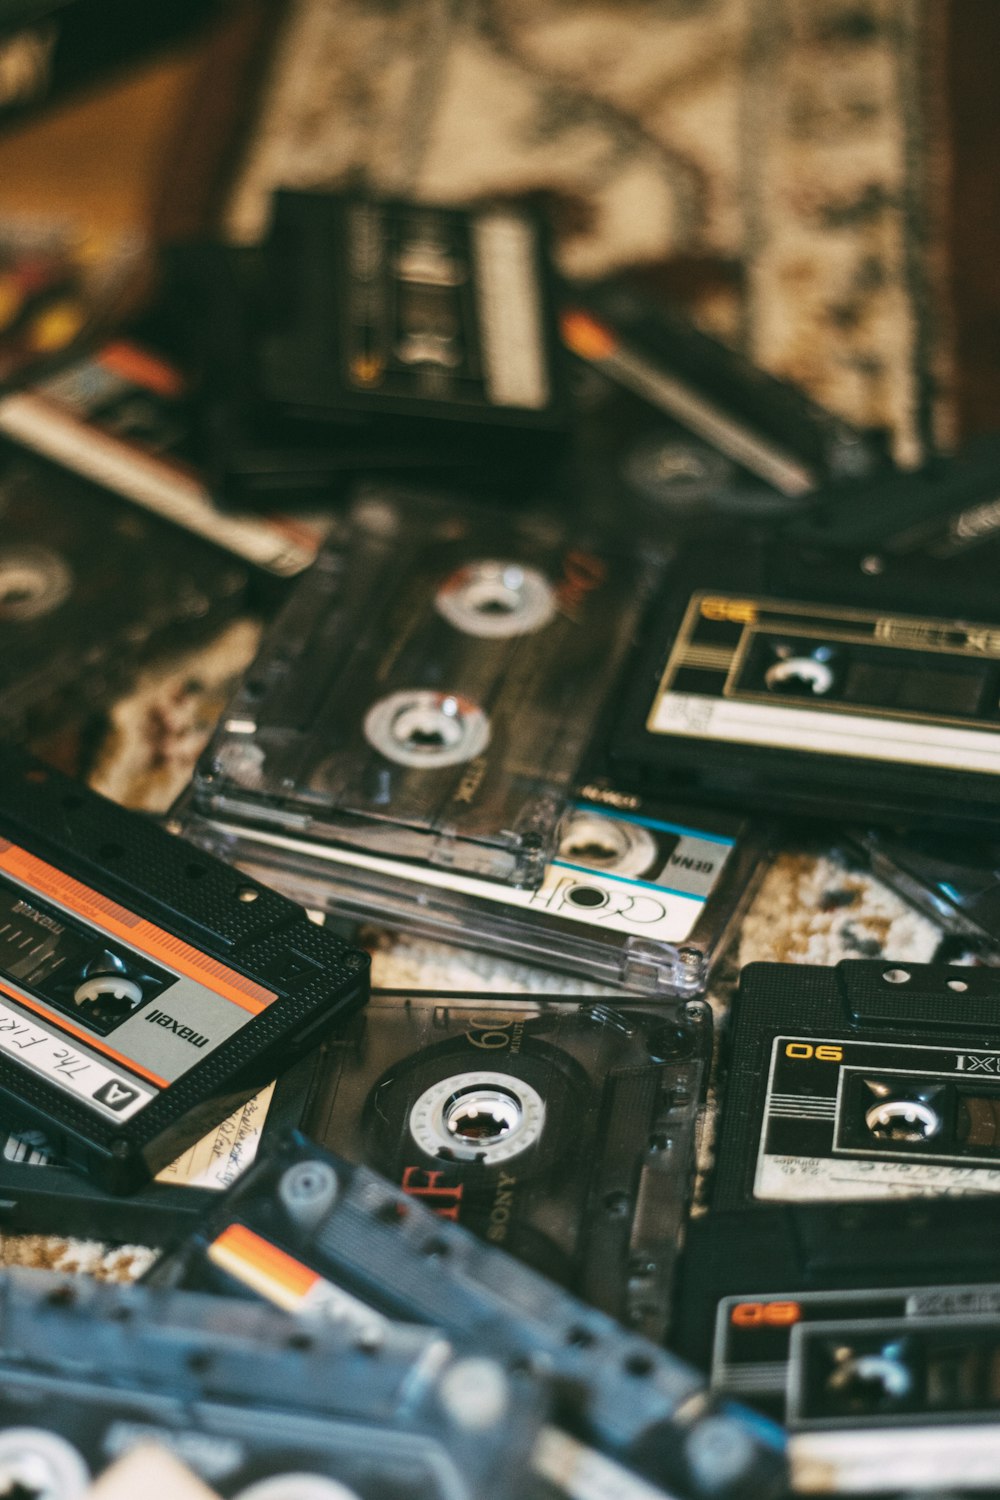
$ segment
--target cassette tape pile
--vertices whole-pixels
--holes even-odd
[[[995,591],[1000,445],[995,440],[908,473],[892,467],[884,435],[856,429],[619,282],[571,287],[554,276],[538,203],[451,207],[370,200],[354,192],[279,192],[263,245],[173,247],[162,312],[196,385],[130,344],[112,344],[0,405],[0,633],[6,652],[2,722],[15,741],[73,704],[104,704],[164,637],[179,643],[245,607],[280,603],[165,826],[110,804],[14,746],[0,749],[0,1229],[130,1240],[163,1252],[137,1289],[0,1275],[0,1496],[74,1500],[93,1478],[127,1491],[148,1442],[205,1500],[784,1500],[803,1495],[1000,1497],[1000,875],[1000,612]],[[801,964],[736,964],[742,917],[775,850],[801,850],[804,832],[856,852],[976,950],[976,965],[921,964],[853,938],[858,959],[820,965],[825,930],[809,925]],[[230,508],[307,497],[327,510],[314,531]],[[369,958],[344,927],[391,966],[392,987],[369,990]]]

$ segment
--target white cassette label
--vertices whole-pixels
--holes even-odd
[[[274,1090],[273,1082],[237,1109],[225,1120],[158,1174],[156,1180],[164,1184],[224,1191],[255,1161]]]
[[[931,766],[987,774],[1000,773],[1000,737],[994,732],[912,723],[893,718],[863,715],[832,708],[826,711],[708,697],[704,695],[669,691],[658,699],[646,724],[650,732],[719,742],[838,755],[890,763]]]
[[[1000,1194],[1000,1169],[956,1167],[932,1163],[881,1161],[854,1161],[835,1158],[763,1154],[759,1161],[755,1182],[755,1197],[762,1200],[796,1202],[899,1198],[918,1195],[935,1196],[961,1196],[987,1192]]]
[[[156,1090],[144,1086],[133,1074],[117,1071],[107,1066],[85,1045],[78,1043],[69,1044],[66,1034],[49,1027],[19,1008],[0,1000],[0,1051],[80,1100],[107,1119],[115,1121],[127,1120],[156,1096]]]
[[[496,405],[538,410],[545,406],[549,398],[535,252],[535,233],[530,223],[516,214],[497,212],[475,218],[472,231],[476,258],[476,287],[482,339],[485,380],[490,401]]]

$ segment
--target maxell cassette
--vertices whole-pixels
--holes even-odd
[[[291,1311],[321,1311],[362,1328],[376,1315],[439,1328],[460,1353],[485,1350],[502,1365],[544,1370],[555,1387],[555,1421],[564,1436],[584,1445],[583,1471],[594,1460],[612,1467],[603,1488],[573,1486],[571,1494],[634,1494],[639,1474],[683,1497],[751,1497],[784,1494],[780,1430],[734,1406],[713,1404],[695,1370],[562,1289],[500,1249],[481,1240],[365,1166],[353,1166],[295,1134],[244,1174],[188,1242],[153,1266],[149,1283],[264,1297]]]
[[[491,1357],[458,1355],[437,1332],[374,1320],[364,1332],[311,1321],[303,1327],[267,1306],[251,1307],[226,1299],[132,1287],[111,1287],[37,1271],[7,1271],[0,1282],[0,1480],[11,1495],[82,1500],[90,1478],[145,1444],[155,1444],[185,1464],[227,1500],[513,1500],[533,1490],[533,1467],[548,1403],[540,1378],[504,1369]]]
[[[763,371],[661,305],[619,281],[563,290],[561,320],[563,339],[579,362],[577,389],[580,481],[599,498],[613,495],[616,515],[625,501],[637,517],[670,530],[730,525],[735,518],[771,520],[801,511],[819,487],[853,481],[889,466],[883,435],[859,431],[811,401],[803,392]]]
[[[5,750],[0,767],[0,1114],[24,1127],[40,1129],[58,1156],[114,1192],[127,1191],[167,1165],[244,1100],[264,1087],[366,998],[368,956],[329,935],[289,901],[204,855],[195,855],[140,815],[122,809],[24,755]]]
[[[610,752],[624,784],[659,784],[666,775],[677,797],[701,797],[744,808],[761,806],[810,815],[824,814],[977,828],[1000,819],[1000,621],[992,572],[906,556],[868,557],[821,552],[773,537],[747,534],[726,549],[693,543],[679,555],[670,572],[660,613],[626,693]]]
[[[173,1241],[192,1227],[214,1196],[228,1188],[253,1161],[259,1149],[286,1130],[301,1125],[319,1053],[313,1051],[236,1109],[158,1173],[154,1181],[126,1196],[109,1193],[61,1163],[42,1130],[0,1126],[0,1228],[6,1233],[72,1235],[102,1241],[160,1246]]]
[[[535,888],[541,882],[580,761],[642,609],[653,570],[630,555],[592,545],[564,518],[453,505],[399,490],[375,489],[361,492],[344,547],[323,553],[276,621],[195,774],[194,802],[206,815],[338,842],[375,854],[426,861],[431,867]]]
[[[1000,964],[1000,842],[986,838],[959,838],[942,834],[872,829],[849,832],[850,841],[865,852],[876,875],[953,933],[971,940],[981,961]]]
[[[373,1167],[439,1214],[497,1244],[648,1337],[661,1339],[668,1319],[673,1267],[683,1230],[694,1172],[695,1128],[711,1058],[711,1010],[704,1000],[657,1006],[589,1000],[376,991],[358,1022],[328,1048],[302,1129],[337,1154]]]
[[[331,842],[198,815],[186,798],[173,809],[170,827],[200,846],[245,869],[307,906],[322,907],[407,932],[495,952],[652,996],[698,994],[765,868],[766,831],[739,818],[653,804],[599,785],[585,785],[559,821],[555,854],[536,889],[526,889]]]
[[[179,528],[210,541],[263,583],[295,577],[311,563],[321,542],[315,523],[278,522],[254,515],[228,515],[218,511],[190,459],[191,418],[187,407],[185,382],[181,371],[157,352],[121,338],[104,345],[31,387],[0,398],[0,430],[19,442]]]
[[[710,1370],[714,1391],[744,1401],[781,1421],[786,1414],[790,1344],[793,1329],[803,1322],[1000,1312],[1000,1199],[977,1198],[928,1200],[910,1199],[862,1203],[788,1204],[710,1213],[690,1221],[680,1264],[671,1346],[702,1368]]]
[[[156,652],[193,644],[245,605],[248,571],[219,549],[137,509],[117,495],[12,444],[0,443],[0,643],[3,659],[1,720],[8,734],[21,734],[69,706],[104,702],[140,662]]]
[[[1000,1022],[998,977],[992,969],[848,959],[833,968],[755,963],[744,969],[733,1012],[729,1050],[732,1062],[722,1114],[713,1203],[721,1209],[756,1203],[1000,1192]]]

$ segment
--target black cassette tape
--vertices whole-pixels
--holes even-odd
[[[209,816],[243,820],[398,858],[423,859],[432,867],[535,887],[541,882],[580,761],[629,643],[650,582],[648,568],[626,554],[592,548],[565,519],[452,505],[398,490],[374,489],[361,494],[344,548],[326,550],[279,616],[203,759],[194,784],[195,805]]]
[[[534,1466],[548,1398],[539,1378],[504,1370],[489,1357],[459,1357],[435,1331],[372,1321],[364,1334],[312,1321],[307,1333],[272,1308],[183,1293],[108,1286],[38,1271],[6,1271],[0,1281],[0,1473],[11,1495],[42,1495],[53,1500],[84,1500],[89,1481],[119,1458],[152,1443],[179,1459],[226,1500],[486,1500],[494,1495],[509,1500],[532,1492]]]
[[[228,1188],[272,1138],[302,1123],[310,1086],[319,1063],[319,1051],[312,1052],[240,1106],[158,1173],[154,1181],[125,1196],[109,1193],[61,1162],[42,1130],[0,1126],[0,1225],[4,1232],[71,1235],[104,1241],[159,1246],[172,1242],[192,1227],[216,1195]]]
[[[933,832],[915,833],[885,829],[852,830],[851,842],[865,852],[875,874],[952,933],[970,940],[978,958],[985,962],[1000,963],[1000,842],[985,838],[956,837]]]
[[[1000,1202],[990,1199],[785,1207],[712,1214],[691,1224],[685,1249],[674,1339],[681,1351],[710,1369],[716,1395],[736,1397],[791,1426],[789,1449],[795,1492],[902,1494],[969,1485],[980,1493],[988,1454],[995,1470],[997,1435],[974,1425],[995,1418],[996,1399],[986,1358],[1000,1315]]]
[[[855,480],[889,467],[884,435],[859,431],[810,400],[802,391],[768,374],[639,291],[616,281],[563,290],[561,320],[564,341],[578,361],[576,386],[580,482],[599,504],[614,505],[616,516],[626,504],[637,522],[672,532],[731,526],[736,519],[773,520],[801,512],[819,488]]]
[[[778,538],[748,535],[725,549],[692,543],[672,566],[659,613],[625,694],[610,752],[625,785],[669,782],[677,797],[701,796],[744,808],[763,806],[792,812],[976,828],[1000,818],[1000,763],[997,702],[1000,695],[1000,620],[992,571],[906,556],[873,557],[821,551]]]
[[[261,590],[298,575],[312,562],[320,544],[322,527],[315,521],[279,521],[253,514],[226,514],[218,510],[194,464],[192,421],[183,372],[156,350],[127,338],[104,344],[31,387],[0,398],[0,430],[18,442],[132,502],[140,511],[139,525],[156,525],[142,516],[145,512],[211,543],[246,571]]]
[[[788,1383],[789,1456],[795,1493],[942,1494],[997,1494],[997,1456],[1000,1446],[996,1374],[1000,1353],[1000,1314],[989,1316],[874,1318],[798,1324],[792,1331]]]
[[[0,442],[0,642],[3,657],[1,722],[8,734],[21,734],[76,706],[104,703],[128,680],[129,672],[155,652],[183,648],[210,632],[246,604],[247,569],[220,549],[142,510],[115,494],[12,443]]]
[[[0,760],[0,1113],[24,1126],[40,1128],[58,1156],[116,1193],[129,1190],[168,1164],[289,1064],[366,998],[368,957],[311,923],[302,909],[204,855],[195,855],[141,815],[126,811],[27,757],[5,750]]]
[[[590,1459],[610,1465],[600,1493],[630,1493],[636,1478],[622,1464],[680,1496],[751,1497],[784,1493],[780,1430],[738,1407],[709,1401],[701,1377],[683,1362],[578,1299],[504,1251],[481,1240],[368,1168],[352,1165],[295,1134],[246,1173],[185,1244],[160,1261],[147,1276],[149,1283],[263,1297],[291,1310],[326,1307],[335,1315],[362,1326],[373,1313],[439,1328],[460,1352],[486,1350],[502,1364],[544,1369],[555,1387],[556,1420],[564,1435],[584,1445]]]
[[[497,1244],[650,1338],[660,1339],[668,1321],[673,1267],[684,1224],[694,1172],[695,1128],[712,1052],[711,1008],[702,1000],[660,1006],[519,996],[376,992],[356,1024],[329,1050],[302,1128],[335,1153],[378,1170],[439,1214]]]
[[[729,1050],[731,1065],[722,1115],[713,1203],[723,1209],[758,1202],[807,1202],[1000,1191],[1000,1025],[998,977],[993,969],[850,960],[831,968],[755,963],[744,969],[732,1017]]]
[[[916,1315],[1000,1312],[1000,1199],[978,1198],[778,1205],[709,1213],[690,1222],[680,1263],[671,1345],[702,1368],[710,1369],[713,1388],[720,1394],[738,1398],[782,1421],[786,1414],[790,1336],[798,1323]]]
[[[193,293],[202,311],[196,336],[206,369],[201,402],[208,463],[224,497],[236,503],[286,502],[311,491],[319,499],[350,471],[395,468],[462,470],[478,484],[512,481],[505,498],[518,498],[562,448],[569,418],[563,351],[559,344],[545,220],[533,205],[508,203],[465,209],[375,200],[351,194],[281,191],[274,197],[271,227],[260,250],[249,252],[211,246],[174,256],[174,274],[189,304]]]
[[[962,564],[966,568],[987,567],[1000,527],[1000,437],[982,438],[952,457],[939,456],[917,471],[877,474],[863,484],[820,494],[808,513],[794,521],[791,530],[802,543],[818,549],[839,548],[870,558],[915,556]]]
[[[186,797],[173,809],[171,826],[193,842],[252,873],[307,906],[328,909],[425,937],[479,948],[653,996],[698,994],[765,868],[767,830],[735,817],[654,804],[600,785],[584,785],[558,825],[556,851],[536,889],[526,889],[312,838],[240,822],[199,816]]]

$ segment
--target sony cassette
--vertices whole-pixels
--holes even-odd
[[[23,1127],[40,1129],[57,1156],[115,1193],[130,1190],[166,1166],[365,1000],[369,958],[315,925],[299,907],[205,855],[195,855],[139,814],[128,812],[17,751],[3,751],[0,768],[0,1116]]]
[[[536,888],[553,851],[557,828],[594,724],[629,643],[652,576],[646,565],[624,553],[592,547],[565,519],[458,506],[399,490],[374,489],[360,495],[344,547],[324,552],[277,619],[203,758],[194,783],[195,805],[208,816],[240,821],[453,871]]]
[[[675,533],[693,529],[722,529],[739,519],[763,522],[795,515],[811,504],[814,492],[888,468],[885,436],[856,429],[810,400],[803,392],[765,372],[652,299],[616,280],[587,287],[564,287],[560,320],[564,342],[575,357],[579,483],[606,508],[612,495],[616,515],[626,505],[638,524]]]
[[[743,971],[731,1021],[728,1052],[731,1060],[721,1122],[713,1201],[719,1209],[765,1202],[799,1202],[1000,1192],[1000,1033],[998,977],[995,970],[849,959],[832,968],[753,963]]]
[[[648,1337],[660,1340],[668,1322],[673,1268],[684,1225],[693,1177],[696,1123],[712,1053],[711,1011],[705,1000],[662,1005],[488,995],[376,992],[356,1024],[328,1048],[302,1128],[338,1155],[373,1167],[443,1217],[502,1247]]]
[[[353,915],[358,919],[555,969],[650,996],[698,995],[763,872],[769,841],[765,828],[735,817],[659,805],[597,785],[583,786],[558,825],[556,851],[536,889],[527,889],[286,832],[198,815],[187,796],[172,810],[170,826],[196,844],[243,868],[305,905]]]
[[[326,1310],[333,1316],[364,1327],[373,1314],[437,1328],[462,1352],[487,1350],[500,1363],[545,1370],[554,1387],[556,1426],[598,1463],[611,1466],[600,1493],[632,1494],[637,1475],[682,1497],[779,1495],[784,1491],[780,1430],[735,1406],[714,1404],[695,1370],[502,1251],[371,1170],[325,1152],[300,1135],[293,1135],[244,1174],[191,1238],[153,1267],[149,1283],[264,1298],[295,1311]]]
[[[241,1105],[162,1170],[151,1183],[125,1196],[109,1193],[63,1163],[42,1130],[0,1123],[0,1227],[5,1233],[70,1235],[102,1241],[161,1246],[175,1241],[193,1227],[214,1196],[228,1188],[269,1142],[283,1131],[301,1125],[319,1053],[313,1051]]]
[[[779,1421],[786,1419],[791,1335],[798,1324],[889,1317],[1000,1313],[1000,1199],[980,1198],[902,1199],[847,1203],[784,1204],[715,1212],[691,1220],[680,1261],[671,1346],[708,1372],[716,1393],[745,1401]]]
[[[627,786],[657,785],[668,775],[676,795],[747,808],[763,807],[789,812],[974,829],[1000,819],[1000,743],[996,705],[1000,688],[1000,623],[992,570],[973,572],[956,563],[817,551],[787,540],[748,534],[725,550],[702,542],[685,548],[670,570],[657,617],[624,695],[610,749],[617,776]]]
[[[960,838],[932,832],[924,833],[875,828],[849,832],[850,843],[864,852],[874,873],[955,936],[968,941],[981,961],[1000,965],[1000,842],[987,838]]]
[[[111,1287],[37,1271],[6,1271],[0,1284],[0,1480],[11,1495],[45,1496],[45,1500],[85,1500],[88,1483],[121,1458],[151,1443],[183,1463],[226,1500],[510,1500],[533,1491],[533,1461],[548,1403],[540,1378],[503,1369],[488,1356],[461,1356],[435,1331],[373,1322],[364,1333],[313,1320],[305,1329],[269,1306],[250,1307],[226,1299],[132,1287]]]
[[[0,672],[0,722],[11,737],[43,728],[70,709],[106,704],[138,665],[157,652],[180,649],[204,637],[246,605],[247,569],[215,546],[143,511],[118,495],[12,443],[0,442],[0,650],[4,662]]]

